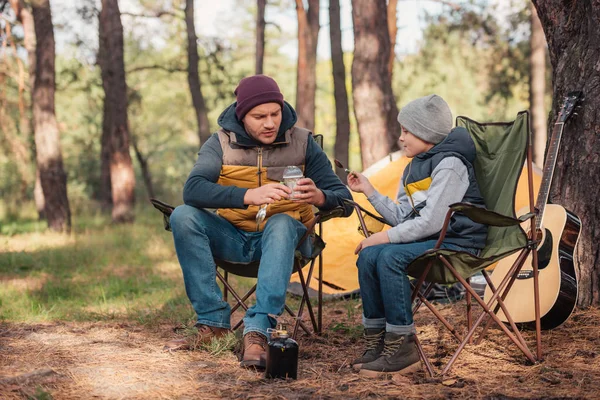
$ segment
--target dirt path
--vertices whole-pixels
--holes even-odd
[[[452,375],[443,379],[430,379],[422,372],[410,376],[376,381],[361,378],[347,366],[360,349],[361,343],[347,332],[347,312],[343,305],[331,305],[325,319],[329,328],[323,337],[313,339],[301,337],[300,379],[289,382],[264,380],[260,374],[239,368],[236,357],[229,351],[216,358],[204,351],[182,351],[170,353],[162,351],[163,342],[173,335],[171,327],[164,326],[151,333],[134,324],[76,323],[29,325],[0,324],[0,399],[44,398],[65,399],[96,398],[103,399],[270,398],[484,398],[488,399],[525,398],[600,398],[600,312],[596,310],[579,311],[564,327],[547,333],[544,337],[546,362],[529,367],[515,348],[497,334],[479,346],[469,347],[452,371]],[[456,347],[448,334],[430,324],[428,313],[420,319],[420,337],[428,352],[439,359],[447,359],[450,350]],[[446,310],[447,315],[455,312],[454,305]]]

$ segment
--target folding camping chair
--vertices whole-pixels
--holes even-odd
[[[520,224],[526,221],[531,221],[531,232],[535,232],[535,218],[533,194],[532,157],[528,111],[519,112],[515,121],[503,123],[479,123],[465,117],[457,117],[457,126],[466,127],[475,143],[477,154],[474,167],[479,186],[487,208],[476,207],[468,203],[453,204],[448,211],[439,239],[434,248],[426,252],[408,266],[407,273],[417,279],[412,295],[414,314],[421,304],[425,304],[461,344],[442,371],[442,376],[449,371],[466,344],[470,342],[475,331],[485,318],[491,318],[517,346],[533,364],[541,358],[541,339],[536,238],[523,230]],[[531,252],[533,257],[534,295],[537,357],[532,354],[503,302],[520,271],[527,257]],[[488,225],[488,234],[485,247],[477,257],[469,253],[440,248],[451,218],[454,212],[461,212],[474,221]],[[466,288],[467,317],[467,333],[463,338],[456,328],[446,320],[426,298],[434,283],[451,284],[459,281]],[[525,160],[527,164],[530,212],[519,218],[515,218],[515,198],[517,185]],[[485,268],[498,261],[516,252],[520,253],[514,264],[498,287],[494,287]],[[384,220],[354,203],[360,222],[359,230],[368,235],[380,227]],[[493,293],[487,305],[469,284],[469,277],[481,271]],[[484,310],[473,325],[471,317],[471,305],[473,297]],[[434,375],[432,367],[417,338],[417,347],[430,376]],[[501,308],[508,320],[508,326],[500,320],[496,314]],[[489,323],[483,329],[479,342],[487,330]],[[426,283],[424,294],[418,291]]]
[[[305,305],[308,310],[313,330],[316,334],[322,333],[322,313],[323,293],[322,289],[323,279],[323,264],[322,251],[326,244],[322,241],[323,229],[322,223],[329,219],[343,216],[344,208],[339,207],[332,210],[315,212],[315,217],[308,228],[306,233],[301,239],[297,247],[306,240],[313,239],[313,251],[309,258],[304,256],[296,250],[294,262],[294,273],[298,274],[302,291],[301,300],[296,314],[286,303],[285,310],[295,321],[292,333],[292,338],[296,338],[299,328],[303,329],[309,336],[312,332],[303,320]],[[217,266],[216,277],[223,285],[223,299],[228,302],[228,296],[230,292],[235,302],[231,310],[231,315],[240,308],[247,312],[249,306],[245,303],[256,290],[256,284],[241,297],[233,287],[229,279],[229,274],[245,277],[256,278],[258,275],[259,261],[248,263],[232,263],[222,260],[214,259]],[[169,231],[171,230],[169,218],[175,207],[151,198],[151,202],[163,215],[164,228]],[[318,266],[317,315],[315,315],[308,289],[313,276],[314,268],[318,260]],[[313,139],[323,148],[323,135],[314,135]],[[241,319],[233,326],[233,330],[237,330],[244,321]],[[308,264],[308,269],[306,276],[303,270]],[[219,267],[223,272],[219,272]]]

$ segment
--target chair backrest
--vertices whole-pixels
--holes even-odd
[[[514,121],[495,123],[480,123],[461,116],[457,117],[456,125],[466,128],[469,132],[475,144],[477,154],[474,166],[478,184],[488,210],[492,210],[502,215],[515,216],[515,199],[518,181],[522,171],[527,154],[530,134],[529,123],[529,115],[528,111],[521,111]],[[483,258],[492,257],[515,248],[521,248],[525,243],[525,239],[519,226],[508,227],[489,227],[486,246],[479,256]]]
[[[462,116],[458,117],[455,124],[468,130],[475,144],[477,154],[474,166],[477,181],[487,209],[508,217],[515,217],[515,200],[518,181],[521,174],[528,151],[530,130],[529,129],[529,113],[525,111],[519,113],[513,122],[481,123]],[[434,262],[425,279],[430,282],[441,283],[453,283],[458,280],[450,273],[439,259],[437,255],[444,255],[464,279],[469,277],[500,259],[525,247],[527,243],[527,237],[520,225],[500,226],[488,226],[488,233],[485,247],[477,257],[469,253],[443,249],[423,254],[408,266],[407,271],[411,276],[419,276],[429,262]]]

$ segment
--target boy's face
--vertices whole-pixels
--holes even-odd
[[[404,153],[408,158],[412,158],[417,155],[426,152],[430,150],[434,145],[433,143],[427,142],[414,135],[408,131],[403,127],[401,127],[401,134],[399,140],[404,149]]]
[[[242,121],[247,132],[254,139],[264,144],[272,144],[276,139],[282,120],[282,109],[279,103],[264,103],[252,108],[244,117]]]

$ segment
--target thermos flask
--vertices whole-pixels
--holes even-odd
[[[265,376],[267,378],[297,379],[298,355],[299,347],[297,342],[289,337],[288,332],[280,327],[280,329],[275,330],[270,330],[271,334],[271,339],[268,343]]]

